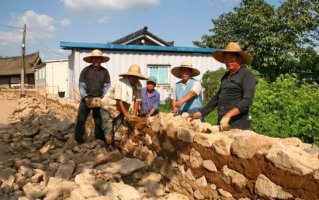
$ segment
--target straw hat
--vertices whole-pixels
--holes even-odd
[[[92,63],[92,59],[95,57],[97,57],[102,58],[102,62],[106,62],[109,61],[110,58],[105,56],[103,56],[101,51],[97,49],[96,49],[92,51],[90,56],[87,56],[83,58],[84,61],[90,63]]]
[[[143,80],[147,80],[148,79],[141,74],[140,66],[136,64],[132,64],[129,68],[128,72],[123,74],[118,75],[121,76],[134,76],[138,77],[138,78]]]
[[[238,43],[234,42],[230,42],[223,50],[218,50],[212,53],[212,56],[218,61],[222,63],[226,63],[224,61],[224,52],[230,52],[239,53],[239,54],[241,58],[241,64],[247,64],[251,62],[253,58],[252,57],[251,55],[243,51],[242,50]]]
[[[182,68],[186,68],[191,69],[191,77],[192,77],[196,76],[200,74],[200,71],[194,68],[193,69],[192,62],[190,61],[186,61],[182,62],[180,66],[174,67],[172,70],[171,68],[171,72],[175,77],[180,78],[181,78],[181,74],[180,69]]]

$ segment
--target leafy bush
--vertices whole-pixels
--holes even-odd
[[[256,88],[256,92],[253,105],[250,112],[253,119],[253,129],[258,133],[278,137],[297,137],[301,139],[305,142],[315,143],[319,143],[319,125],[318,121],[319,109],[319,86],[316,84],[307,84],[303,82],[299,82],[296,75],[282,75],[277,78],[275,82],[269,83],[261,79],[260,79]]]
[[[259,77],[258,71],[252,70],[258,80],[258,83],[256,87],[256,91],[253,105],[250,110],[253,122],[253,130],[258,133],[271,136],[284,138],[285,137],[297,137],[306,142],[319,144],[319,103],[319,85],[314,83],[312,84],[300,81],[296,74],[288,75],[281,75],[274,82],[270,83]],[[203,83],[206,87],[205,102],[209,101],[213,94],[219,87],[220,83],[217,83],[217,79],[219,82],[223,74],[221,71],[205,72],[203,79]],[[216,124],[217,120],[217,114],[216,109],[204,118],[206,121],[212,124]]]
[[[169,96],[168,98],[166,98],[164,102],[160,104],[159,109],[160,112],[168,113],[172,111],[172,100]]]
[[[217,91],[219,89],[220,83],[221,78],[227,70],[223,68],[219,68],[218,70],[214,71],[209,71],[205,72],[203,76],[202,81],[203,88],[205,88],[204,93],[204,99],[210,99]]]

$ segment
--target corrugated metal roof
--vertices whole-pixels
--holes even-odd
[[[82,49],[97,49],[104,50],[125,51],[138,51],[159,52],[164,52],[185,53],[195,53],[206,54],[210,54],[214,51],[218,50],[219,49],[208,48],[186,47],[164,46],[160,46],[132,45],[110,44],[94,43],[90,43],[70,42],[60,41],[60,47],[64,49],[70,50],[79,48]]]

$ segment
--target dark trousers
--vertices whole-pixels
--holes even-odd
[[[84,100],[83,99],[80,103],[79,109],[78,112],[77,121],[75,131],[75,140],[79,143],[83,143],[84,141],[83,137],[85,133],[85,123],[88,116],[92,109],[94,122],[95,124],[95,128],[94,132],[95,136],[95,139],[99,139],[103,141],[105,141],[104,136],[102,129],[102,121],[100,113],[100,108],[94,108],[90,109],[86,104]]]

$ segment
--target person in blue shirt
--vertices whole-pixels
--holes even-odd
[[[160,101],[160,95],[155,89],[157,82],[156,78],[152,76],[150,76],[147,81],[146,83],[146,87],[142,88],[142,97],[140,113],[139,115],[142,116],[147,116],[145,117],[153,116],[157,114],[158,114],[159,107]]]
[[[175,85],[175,92],[173,92],[172,103],[173,113],[177,114],[181,114],[185,112],[191,115],[194,113],[199,111],[202,107],[202,99],[201,95],[202,91],[202,87],[201,82],[193,78],[194,77],[200,74],[199,70],[195,69],[190,61],[185,61],[180,64],[182,65],[172,68],[171,72],[174,76],[181,79]]]

